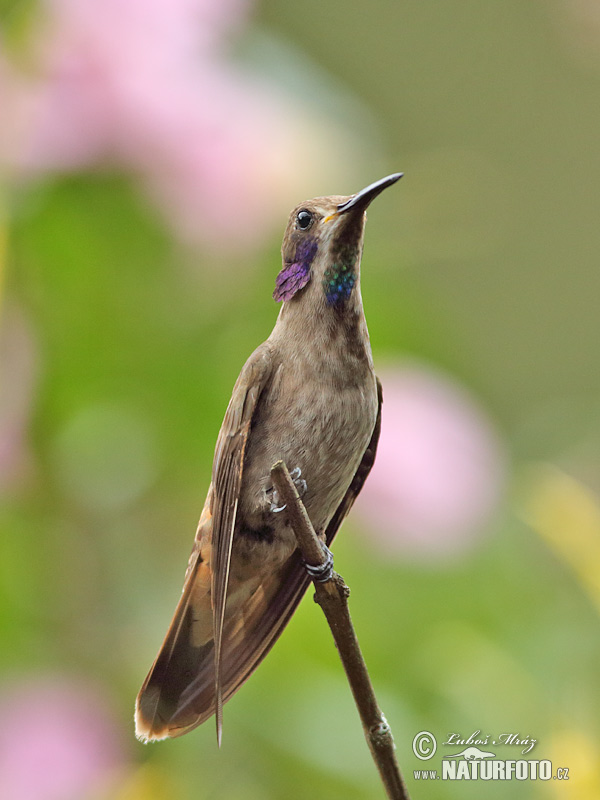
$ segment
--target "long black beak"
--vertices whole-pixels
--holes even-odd
[[[343,214],[353,209],[361,208],[363,210],[385,189],[397,182],[403,175],[403,173],[394,173],[368,186],[349,199],[349,200],[337,207],[337,214]]]

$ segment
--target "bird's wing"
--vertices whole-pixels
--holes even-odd
[[[256,350],[246,363],[235,385],[216,444],[212,481],[201,517],[186,574],[181,597],[159,653],[139,693],[136,704],[136,728],[139,738],[147,740],[176,735],[194,727],[216,710],[218,737],[222,726],[222,648],[225,610],[233,536],[243,469],[245,447],[258,401],[271,372],[271,356],[269,346],[263,345]],[[199,682],[204,685],[209,675],[212,682],[211,692],[217,693],[200,712],[196,703],[190,708],[186,699],[190,693],[190,687]]]
[[[271,361],[269,348],[262,347],[248,360],[235,385],[216,444],[213,468],[213,481],[212,588],[215,659],[215,683],[217,734],[220,743],[222,724],[222,680],[221,669],[222,641],[233,537],[241,485],[245,450],[252,421],[259,397],[271,372]]]
[[[270,578],[262,580],[260,587],[245,601],[236,621],[229,620],[224,645],[225,650],[223,682],[223,702],[227,701],[247,679],[270,650],[288,622],[310,583],[310,579],[297,549],[280,569],[276,570]],[[378,412],[371,438],[350,486],[328,525],[325,534],[327,545],[331,543],[361,490],[374,463],[381,427],[382,387],[377,378]],[[197,702],[203,690],[199,680],[193,693]]]
[[[141,741],[160,740],[172,735],[173,725],[180,727],[179,721],[182,695],[199,667],[212,653],[212,612],[210,601],[211,570],[210,565],[210,542],[212,526],[212,488],[211,484],[200,519],[186,573],[181,596],[159,652],[137,696],[135,716],[136,735]]]

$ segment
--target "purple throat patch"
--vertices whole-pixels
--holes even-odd
[[[307,285],[311,277],[311,265],[317,251],[317,241],[313,239],[301,242],[297,247],[293,263],[286,263],[276,278],[276,285],[272,296],[277,302],[290,300],[296,293]]]

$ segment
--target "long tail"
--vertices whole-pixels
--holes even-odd
[[[160,651],[141,689],[136,702],[136,734],[139,739],[148,741],[180,736],[199,725],[215,713],[215,679],[213,625],[210,597],[210,564],[197,547],[192,555],[182,595]],[[266,579],[230,584],[223,636],[221,667],[222,696],[224,703],[240,688],[272,646],[286,625],[310,582],[298,555],[294,553],[282,567]]]

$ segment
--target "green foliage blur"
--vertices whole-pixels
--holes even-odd
[[[362,288],[376,364],[418,359],[454,377],[477,401],[496,429],[511,462],[500,509],[471,545],[449,558],[388,556],[365,531],[362,518],[351,516],[335,545],[336,566],[351,587],[351,613],[381,704],[394,733],[400,764],[413,798],[595,798],[600,796],[600,458],[600,313],[598,190],[600,183],[600,29],[575,2],[453,2],[293,3],[262,0],[237,34],[235,58],[256,66],[262,36],[289,57],[299,93],[318,94],[320,78],[301,79],[304,63],[328,78],[327,92],[351,97],[368,118],[361,146],[377,152],[348,170],[353,184],[315,183],[312,194],[349,193],[392,171],[403,170],[406,178],[369,211]],[[281,639],[250,681],[226,707],[223,747],[218,752],[212,722],[181,739],[145,747],[133,739],[133,702],[173,612],[210,475],[214,443],[234,381],[246,357],[270,332],[278,311],[270,296],[280,263],[277,225],[257,247],[189,247],[178,239],[133,175],[115,165],[51,173],[29,182],[6,181],[0,235],[0,317],[26,323],[25,345],[16,352],[30,364],[28,390],[14,401],[25,418],[20,454],[0,490],[0,667],[6,691],[24,677],[84,680],[106,692],[123,759],[109,789],[90,787],[89,796],[121,800],[315,798],[358,800],[383,796],[329,632],[309,593]],[[454,731],[466,737],[477,730],[492,737],[512,733],[538,740],[530,755],[570,769],[570,781],[421,781],[412,771],[439,768],[443,742]],[[24,47],[26,23],[11,3],[1,3],[0,18],[12,54]],[[439,753],[430,762],[418,760],[411,749],[414,736],[425,729],[437,736]],[[7,395],[20,362],[0,362],[0,386]],[[306,136],[323,135],[323,154],[336,150],[336,139],[307,126]],[[249,200],[244,213],[260,222],[261,207]],[[500,758],[519,758],[520,748],[503,747]],[[299,129],[297,171],[302,171],[303,129]],[[292,204],[279,207],[281,232]],[[335,136],[344,139],[342,116]]]

